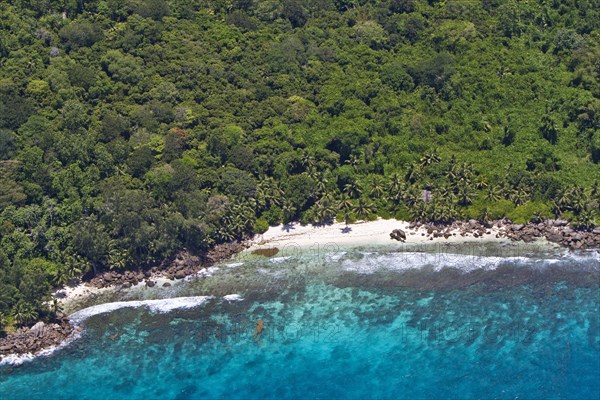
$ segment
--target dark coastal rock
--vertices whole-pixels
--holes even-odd
[[[556,243],[560,243],[563,239],[562,235],[561,235],[557,233],[549,233],[546,235],[546,239],[551,242]]]
[[[155,286],[156,284],[156,282],[151,280],[146,280],[145,282],[146,286],[151,288]]]
[[[182,279],[186,277],[186,271],[182,270],[180,270],[175,273],[175,278],[178,279]]]
[[[161,286],[166,287],[170,287],[172,286],[171,283],[167,282],[166,282]]]
[[[15,354],[21,354],[30,353],[35,354],[42,350],[59,344],[72,334],[75,328],[65,321],[58,323],[48,324],[42,321],[34,325],[31,329],[25,328],[21,328],[5,337],[0,339],[0,355]]]
[[[390,237],[391,239],[403,242],[406,240],[406,234],[403,230],[399,229],[395,229],[390,233]]]
[[[530,243],[536,240],[534,236],[530,234],[526,234],[521,237],[521,240],[525,242],[526,243]]]
[[[41,322],[38,322],[31,328],[29,332],[37,337],[39,337],[43,335],[45,326],[44,322],[40,321]]]

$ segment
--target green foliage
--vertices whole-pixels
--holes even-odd
[[[507,214],[507,217],[513,221],[514,223],[523,224],[527,223],[531,221],[535,218],[552,218],[552,213],[548,205],[540,202],[527,202],[526,204],[519,206],[515,208]]]
[[[595,131],[592,137],[591,144],[591,157],[593,162],[597,164],[600,163],[600,131]]]
[[[103,38],[102,28],[90,22],[84,20],[82,21],[76,21],[69,24],[59,31],[59,36],[68,50],[76,50],[82,47],[89,47]]]
[[[269,222],[264,218],[261,218],[257,219],[254,225],[254,231],[257,233],[262,233],[266,232],[269,228]]]
[[[515,208],[514,204],[508,200],[500,200],[491,204],[487,207],[487,211],[490,219],[492,220],[499,219],[510,216]]]
[[[577,226],[587,230],[597,219],[598,199],[592,183],[600,174],[600,133],[598,10],[591,2],[501,1],[468,2],[413,0],[268,1],[96,0],[88,1],[11,1],[1,6],[0,59],[0,311],[6,323],[26,323],[47,312],[41,305],[49,288],[87,272],[148,266],[184,247],[200,253],[215,244],[238,239],[271,225],[296,220],[325,224],[334,217],[348,222],[380,216],[443,222],[466,218],[493,219],[508,217],[521,222],[552,215],[567,217]]]

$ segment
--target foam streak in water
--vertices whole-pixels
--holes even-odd
[[[179,309],[191,308],[199,306],[214,298],[213,296],[197,296],[193,297],[183,297],[166,299],[135,301],[127,301],[108,303],[85,308],[70,315],[70,320],[77,324],[81,323],[91,317],[97,315],[112,312],[119,309],[126,308],[134,308],[145,307],[149,309],[153,312],[164,313]]]
[[[376,253],[362,253],[363,257],[359,260],[346,259],[342,261],[344,270],[364,274],[368,274],[382,270],[394,270],[398,271],[414,269],[420,269],[427,266],[439,271],[446,268],[457,269],[465,272],[469,272],[480,269],[485,270],[494,270],[500,266],[509,264],[516,265],[526,265],[530,267],[536,266],[540,267],[563,264],[571,266],[575,265],[592,270],[597,270],[600,266],[598,252],[567,253],[556,258],[533,258],[521,256],[509,257],[486,256],[443,253],[407,252],[382,254]]]

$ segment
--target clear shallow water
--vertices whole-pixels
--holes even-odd
[[[499,258],[495,255],[443,256],[452,262],[441,269],[442,259],[416,252],[340,251],[316,257],[294,257],[276,262],[243,260],[244,265],[223,266],[210,277],[169,288],[169,296],[215,296],[190,303],[186,309],[168,307],[169,302],[135,307],[106,307],[106,313],[89,313],[84,337],[54,355],[15,367],[0,367],[0,398],[14,399],[71,398],[75,399],[148,398],[174,399],[257,398],[379,398],[592,399],[600,397],[600,270],[597,253],[575,255],[539,254],[533,259],[524,254]],[[128,295],[139,299],[153,297],[164,292],[147,291]],[[254,335],[259,319],[265,324],[262,333]],[[243,300],[223,295],[237,293]]]

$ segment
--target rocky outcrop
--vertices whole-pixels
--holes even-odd
[[[466,222],[456,222],[446,225],[411,223],[408,228],[412,230],[421,228],[431,240],[442,237],[447,238],[458,235],[463,237],[470,236],[484,238],[492,234],[492,228],[496,228],[495,238],[507,238],[514,241],[532,242],[542,237],[549,241],[574,250],[590,248],[600,248],[600,228],[596,228],[590,231],[576,230],[570,227],[568,221],[560,219],[552,220],[546,220],[540,223],[514,224],[510,220],[504,219],[497,221],[487,221],[483,223],[475,220],[470,220]],[[391,239],[399,240],[397,234],[395,229],[390,235]]]
[[[541,223],[530,223],[517,230],[511,225],[506,226],[506,236],[514,240],[530,241],[543,237],[551,242],[556,243],[574,250],[600,247],[600,231],[596,230],[591,231],[575,230],[568,225],[567,221],[561,220],[548,220]]]
[[[194,274],[211,265],[227,259],[248,247],[248,243],[244,242],[235,242],[233,243],[217,245],[203,256],[199,256],[193,255],[186,251],[181,251],[173,258],[166,260],[162,263],[151,268],[142,270],[122,272],[118,271],[109,271],[95,277],[88,282],[91,286],[99,288],[110,287],[117,287],[128,288],[136,285],[142,282],[148,287],[154,287],[156,283],[156,278],[165,277],[170,280],[181,279]]]
[[[68,338],[80,328],[74,327],[65,319],[52,323],[38,322],[31,328],[23,327],[3,338],[0,338],[0,355],[17,354],[35,354],[45,349],[58,345]]]

